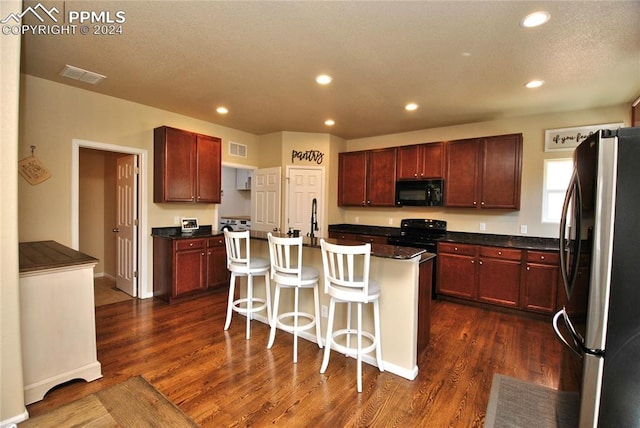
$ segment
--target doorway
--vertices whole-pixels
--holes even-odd
[[[135,297],[144,298],[153,296],[144,285],[147,277],[146,249],[148,245],[148,238],[142,232],[147,222],[145,180],[136,180],[139,189],[130,193],[131,203],[134,207],[133,212],[137,212],[137,225],[130,231],[134,242],[125,254],[122,248],[118,248],[117,229],[119,224],[118,201],[117,159],[133,159],[138,165],[139,177],[143,177],[146,163],[146,150],[74,139],[72,147],[72,247],[100,259],[95,271],[96,276],[104,276],[115,281],[120,276],[122,265],[131,268],[131,274],[124,288],[127,293]],[[90,172],[85,172],[88,167]]]

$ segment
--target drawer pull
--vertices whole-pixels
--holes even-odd
[[[498,251],[498,255],[502,255],[502,251]]]
[[[540,259],[543,260],[545,259],[545,256],[540,256]]]
[[[192,246],[195,244],[191,243],[189,245],[190,247],[194,247]]]

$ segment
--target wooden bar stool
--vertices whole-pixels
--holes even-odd
[[[298,333],[315,327],[316,340],[319,347],[322,348],[322,344],[320,324],[319,297],[318,289],[319,273],[316,268],[302,265],[302,237],[283,238],[274,236],[268,232],[268,237],[271,267],[271,278],[275,283],[275,293],[270,336],[267,348],[270,349],[273,345],[277,328],[293,333],[294,338],[293,355],[293,362],[297,364],[297,353]],[[278,314],[280,295],[282,288],[294,290],[294,311]],[[314,310],[313,314],[299,310],[300,289],[313,290]],[[307,321],[300,325],[300,317]],[[285,322],[284,320],[293,318],[292,322]]]
[[[226,322],[223,330],[228,330],[230,325],[233,311],[246,315],[246,339],[250,339],[250,322],[254,314],[266,308],[268,323],[271,323],[271,313],[270,290],[269,271],[270,265],[267,259],[250,256],[250,231],[244,231],[236,232],[224,230],[227,258],[227,268],[231,273]],[[265,299],[253,297],[253,276],[265,276]],[[234,299],[236,277],[247,276],[247,293],[245,298]]]
[[[384,371],[382,360],[380,342],[380,316],[379,305],[380,289],[379,285],[369,280],[370,252],[371,248],[370,244],[351,246],[330,244],[321,238],[321,244],[325,285],[324,290],[330,297],[330,302],[324,356],[320,373],[324,373],[327,369],[331,348],[343,354],[357,358],[357,391],[362,393],[362,355],[375,349],[377,365],[380,371]],[[333,332],[333,328],[336,303],[347,303],[347,327]],[[374,312],[374,334],[362,330],[362,305],[372,303]],[[355,330],[351,326],[351,306],[353,302],[357,305],[357,324]],[[356,338],[356,346],[351,346],[351,338],[354,334]],[[363,348],[363,337],[371,343]],[[345,337],[342,341],[335,340],[340,337]]]

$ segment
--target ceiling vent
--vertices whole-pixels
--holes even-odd
[[[247,146],[245,145],[229,141],[229,155],[234,156],[246,158],[247,156]]]
[[[63,69],[59,74],[64,77],[70,78],[76,80],[95,85],[99,83],[107,77],[102,75],[73,66],[66,65]]]

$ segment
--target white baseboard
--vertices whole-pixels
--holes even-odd
[[[30,418],[29,417],[28,410],[27,412],[26,407],[23,412],[20,414],[1,421],[0,422],[0,428],[16,428],[18,423],[23,422]]]

